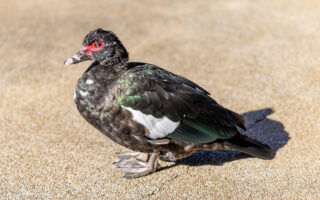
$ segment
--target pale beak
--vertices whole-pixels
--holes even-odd
[[[66,65],[70,65],[78,63],[84,61],[91,59],[91,58],[86,51],[86,48],[82,47],[80,51],[77,52],[77,54],[65,60],[64,63]]]

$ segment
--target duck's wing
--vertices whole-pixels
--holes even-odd
[[[166,138],[188,142],[208,143],[220,139],[228,139],[237,134],[235,127],[239,126],[243,127],[244,119],[239,115],[219,105],[216,101],[209,97],[209,93],[198,85],[187,79],[150,64],[140,64],[132,68],[117,81],[117,100],[123,107],[131,112],[134,120],[142,124],[149,130],[146,136],[152,139]]]

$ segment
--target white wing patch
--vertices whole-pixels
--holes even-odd
[[[133,118],[133,120],[145,126],[149,131],[149,137],[152,139],[164,138],[165,137],[169,134],[173,132],[179,125],[180,122],[174,122],[169,119],[165,116],[161,118],[156,118],[151,115],[147,115],[139,111],[135,110],[131,108],[122,106],[124,108],[128,110],[132,114]]]

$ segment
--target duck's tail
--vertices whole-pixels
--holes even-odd
[[[238,134],[224,142],[224,146],[229,149],[229,148],[233,150],[237,150],[241,152],[245,153],[258,158],[270,160],[274,158],[276,156],[275,155],[269,146],[258,141],[248,137],[248,136],[238,133]]]

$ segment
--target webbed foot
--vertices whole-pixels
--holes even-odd
[[[146,153],[132,152],[134,153],[130,153],[116,154],[119,159],[119,161],[113,163],[116,167],[125,172],[124,178],[136,178],[148,175],[156,171],[158,167],[158,163],[159,153],[149,153],[151,154]]]

